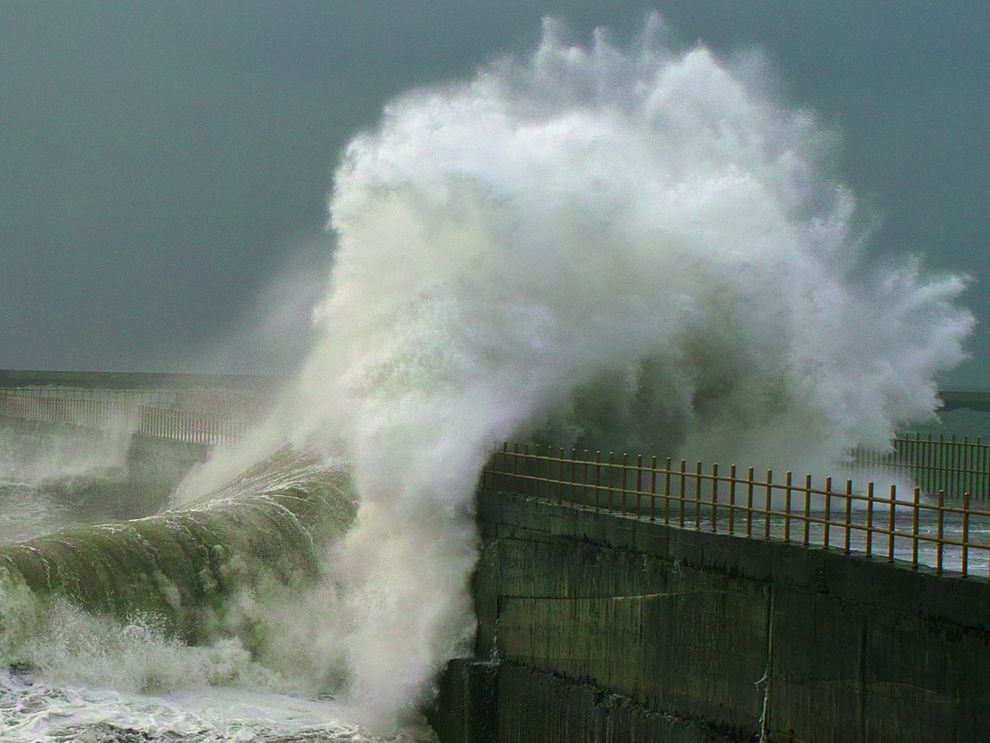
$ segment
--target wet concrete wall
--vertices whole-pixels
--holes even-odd
[[[585,510],[573,510],[519,498],[481,493],[478,500],[483,545],[474,586],[479,625],[475,660],[460,660],[449,666],[432,719],[444,743],[459,741],[512,743],[644,741],[780,741],[972,741],[985,739],[990,723],[990,586],[985,580],[954,578],[812,548],[689,531]]]
[[[206,461],[212,449],[209,444],[191,443],[140,434],[123,434],[70,424],[30,421],[0,416],[0,426],[15,433],[26,442],[36,442],[41,450],[48,446],[49,438],[60,437],[87,443],[92,447],[109,446],[113,447],[126,446],[125,469],[122,480],[114,481],[112,489],[108,480],[101,482],[101,498],[118,500],[127,503],[113,518],[130,518],[148,515],[155,512],[168,503],[168,498],[187,473],[196,465]]]
[[[127,469],[130,486],[135,490],[144,494],[147,499],[152,499],[164,503],[183,478],[195,465],[205,462],[212,449],[211,445],[178,441],[135,433],[131,436],[127,456]]]

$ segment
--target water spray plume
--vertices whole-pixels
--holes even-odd
[[[333,555],[335,576],[311,628],[314,646],[333,646],[324,656],[345,664],[350,695],[372,721],[387,727],[425,700],[445,659],[467,650],[474,629],[468,583],[475,559],[473,496],[482,465],[498,442],[516,436],[540,437],[556,446],[587,446],[806,470],[835,465],[853,445],[886,446],[895,426],[930,417],[936,406],[935,375],[958,364],[974,319],[956,304],[966,282],[958,276],[924,277],[917,261],[874,267],[864,261],[854,196],[828,173],[833,138],[807,113],[775,101],[754,58],[731,66],[702,46],[678,52],[655,16],[634,44],[620,48],[599,32],[588,47],[570,45],[560,24],[548,20],[532,56],[499,58],[465,82],[412,92],[389,103],[378,126],[351,141],[337,172],[329,210],[338,245],[328,293],[318,310],[319,339],[277,420],[295,442],[330,432],[342,440],[361,502],[356,525]]]

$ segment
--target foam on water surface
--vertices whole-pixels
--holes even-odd
[[[331,700],[314,699],[271,692],[218,687],[183,689],[160,695],[127,693],[84,686],[58,685],[32,678],[30,674],[3,672],[0,676],[0,735],[4,741],[54,741],[81,740],[90,743],[117,743],[123,741],[167,741],[194,740],[202,743],[237,741],[356,743],[430,743],[436,738],[425,724],[411,725],[393,735],[378,737],[347,721],[352,715],[347,708]]]

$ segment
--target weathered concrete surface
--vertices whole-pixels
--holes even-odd
[[[479,623],[476,655],[498,661],[495,688],[484,690],[495,703],[490,741],[634,741],[755,740],[764,732],[771,741],[982,741],[990,723],[990,586],[985,581],[938,576],[818,549],[682,530],[588,510],[573,510],[521,498],[483,494],[478,499],[483,545],[474,587]],[[440,733],[445,743],[469,739],[448,730]],[[464,667],[452,667],[448,675],[464,674]]]
[[[501,665],[467,658],[453,659],[440,679],[439,698],[443,701],[430,711],[430,723],[442,741],[450,740],[462,743],[493,743],[496,739],[497,730],[496,713],[498,707],[497,688],[497,678]]]
[[[653,712],[629,697],[609,692],[593,685],[510,662],[480,662],[469,659],[456,659],[451,662],[441,680],[440,703],[431,711],[430,722],[442,741],[458,741],[462,743],[530,743],[543,740],[564,740],[574,743],[601,743],[670,741],[674,743],[721,743],[726,737],[693,721],[683,720]]]

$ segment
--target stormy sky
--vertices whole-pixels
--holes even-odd
[[[962,271],[974,277],[966,301],[983,323],[990,319],[990,191],[988,129],[990,118],[990,2],[659,0],[655,3],[509,0],[153,0],[0,0],[0,368],[286,372],[297,363],[305,347],[310,307],[324,288],[333,244],[325,232],[327,195],[338,154],[352,135],[375,124],[383,103],[406,88],[461,78],[500,52],[529,50],[538,38],[541,15],[554,15],[566,21],[583,42],[595,26],[608,25],[620,39],[633,32],[648,10],[658,9],[685,45],[700,40],[726,56],[755,47],[765,50],[775,67],[783,100],[812,110],[843,137],[837,170],[881,221],[870,248],[876,256],[922,252],[932,270]],[[975,357],[946,381],[990,386],[990,330],[982,324],[969,345]]]

